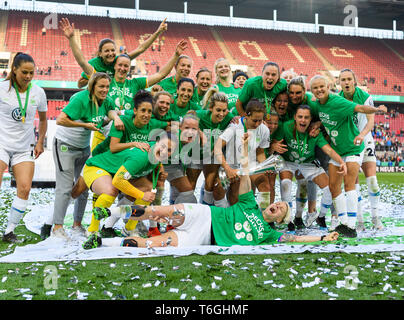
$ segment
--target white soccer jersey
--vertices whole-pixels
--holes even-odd
[[[358,122],[357,126],[360,132],[364,129],[368,122],[366,114],[362,113],[357,113],[357,118]],[[371,130],[364,138],[365,143],[371,141],[373,144],[373,138],[371,132]],[[369,96],[369,97],[364,103],[364,105],[367,105],[374,106],[373,100],[371,96]]]
[[[29,150],[31,145],[35,144],[34,121],[37,109],[40,112],[47,112],[47,100],[44,90],[35,84],[32,85],[29,95],[29,100],[26,112],[25,121],[23,124],[18,99],[14,87],[9,88],[10,80],[0,82],[0,146],[7,151],[17,152],[21,152]],[[24,107],[26,98],[26,92],[20,94],[22,106]]]
[[[221,134],[220,138],[226,142],[226,155],[225,153],[226,160],[231,167],[235,169],[239,168],[240,164],[242,145],[241,139],[244,134],[244,128],[240,118],[238,124],[230,124],[226,130]],[[256,152],[257,148],[268,148],[270,143],[270,132],[266,125],[262,124],[255,130],[248,130],[253,134],[249,141],[248,146],[249,162],[250,164],[256,161]]]

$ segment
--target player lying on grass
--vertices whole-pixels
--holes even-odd
[[[275,202],[261,212],[254,196],[248,174],[248,164],[247,149],[249,136],[247,132],[242,140],[244,155],[241,162],[244,174],[240,178],[239,201],[231,207],[223,208],[199,204],[177,204],[169,206],[123,206],[110,209],[104,208],[94,208],[93,212],[96,219],[101,219],[113,215],[118,215],[123,218],[127,218],[135,220],[145,220],[150,219],[171,224],[176,228],[161,235],[152,238],[130,237],[125,238],[101,239],[97,234],[93,234],[82,246],[86,249],[99,247],[103,244],[109,246],[152,247],[164,247],[168,245],[179,247],[216,244],[220,246],[245,245],[260,245],[281,242],[300,242],[333,241],[338,239],[338,233],[334,232],[321,236],[300,236],[276,231],[270,227],[269,223],[273,222],[282,223],[288,223],[291,215],[291,210],[286,202]]]

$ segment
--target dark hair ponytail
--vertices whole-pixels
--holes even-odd
[[[18,81],[17,83],[16,76],[14,71],[14,67],[16,69],[20,67],[23,63],[29,62],[35,65],[35,63],[32,57],[32,56],[22,52],[17,52],[13,59],[10,72],[6,79],[6,80],[10,80],[10,84],[9,89],[10,90],[13,84],[14,83],[15,83],[19,86]]]
[[[153,97],[149,91],[143,90],[139,90],[136,94],[133,99],[134,101],[134,108],[137,109],[141,103],[145,102],[149,102],[152,106],[153,104]]]

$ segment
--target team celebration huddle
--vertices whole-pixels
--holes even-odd
[[[387,113],[385,105],[374,107],[371,95],[358,87],[354,71],[348,68],[339,71],[340,92],[331,92],[328,78],[322,75],[306,79],[290,70],[282,72],[277,62],[265,62],[259,76],[251,77],[241,71],[232,72],[228,59],[219,56],[214,65],[194,71],[192,59],[186,54],[188,43],[184,39],[178,43],[174,52],[167,52],[167,62],[155,74],[128,79],[131,61],[146,51],[168,27],[165,19],[149,38],[134,50],[119,54],[113,39],[103,39],[98,45],[97,56],[89,61],[85,58],[75,37],[73,22],[63,17],[59,25],[82,72],[78,80],[79,91],[73,95],[56,120],[56,134],[51,144],[56,173],[53,213],[41,228],[41,238],[56,237],[71,240],[64,227],[66,213],[73,197],[74,203],[72,234],[84,236],[83,249],[92,249],[103,246],[149,247],[215,245],[222,246],[324,241],[331,242],[341,237],[355,238],[365,229],[358,178],[361,169],[366,177],[373,229],[383,229],[379,214],[379,188],[376,176],[375,146],[371,133],[374,126],[374,113]],[[0,183],[7,166],[12,170],[17,191],[9,212],[7,227],[1,239],[6,242],[18,242],[15,230],[27,208],[36,160],[44,151],[44,141],[47,130],[47,101],[44,90],[32,82],[36,58],[24,53],[16,53],[8,79],[0,83],[0,134]],[[92,198],[92,216],[89,228],[83,228],[82,221],[90,194]],[[304,228],[316,228],[322,230],[322,236],[295,233]],[[39,115],[38,136],[35,142],[34,120],[37,110]],[[169,194],[169,205],[162,205],[163,194]],[[275,186],[278,178],[281,193],[276,195]],[[197,185],[199,177],[203,183],[199,193]],[[124,227],[116,227],[122,219]],[[291,193],[295,183],[296,194]],[[282,201],[274,201],[277,195]]]

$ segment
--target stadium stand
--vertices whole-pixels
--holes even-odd
[[[394,86],[402,85],[402,75],[404,71],[404,63],[397,55],[380,40],[357,37],[345,37],[332,35],[306,34],[307,38],[336,69],[340,70],[347,67],[354,70],[360,83],[366,80],[370,92],[380,94],[394,94]],[[374,77],[374,81],[369,79]]]
[[[43,21],[46,16],[45,14],[24,12],[10,12],[8,18],[8,23],[5,41],[6,50],[12,52],[24,51],[33,56],[36,62],[37,70],[36,79],[41,80],[68,80],[73,81],[77,80],[81,72],[80,68],[75,61],[70,49],[68,43],[61,30],[57,29],[47,29],[45,35],[42,35]],[[112,38],[111,25],[108,18],[73,16],[68,16],[71,21],[75,23],[76,35],[79,35],[80,43],[84,56],[89,59],[95,54],[98,42],[104,38]],[[67,55],[63,55],[63,51],[67,53]]]
[[[177,43],[185,37],[188,42],[188,49],[186,53],[193,59],[193,73],[189,76],[194,77],[197,71],[202,67],[206,67],[212,71],[216,59],[224,55],[208,27],[185,24],[170,23],[167,32],[157,39],[148,51],[146,56],[140,56],[140,60],[144,61],[148,71],[152,73],[156,72],[157,66],[162,66],[167,62],[168,58],[175,50]],[[157,28],[159,24],[158,22],[151,22],[127,20],[123,19],[118,19],[119,24],[121,31],[123,40],[128,51],[137,47],[143,40],[148,38]]]
[[[48,100],[48,108],[47,115],[48,119],[53,120],[55,120],[60,113],[61,111],[67,103],[66,101],[60,100]]]
[[[295,72],[310,77],[317,73],[325,73],[329,70],[338,70],[348,67],[355,71],[361,84],[366,80],[370,93],[375,94],[400,94],[404,88],[402,77],[404,73],[404,44],[400,41],[318,34],[306,34],[282,31],[275,31],[222,27],[212,27],[188,24],[170,23],[169,28],[144,55],[139,57],[137,63],[137,73],[153,73],[167,61],[167,55],[174,51],[176,43],[185,36],[190,44],[187,53],[194,61],[192,77],[201,66],[212,69],[217,57],[226,57],[230,52],[235,64],[248,66],[252,75],[260,74],[263,63],[269,60],[277,62],[283,70],[293,68]],[[72,55],[67,41],[60,30],[50,29],[42,36],[43,19],[47,15],[40,13],[9,11],[5,39],[4,49],[11,52],[24,51],[34,56],[37,63],[37,80],[62,80],[77,81],[81,71]],[[155,22],[123,19],[110,19],[106,17],[93,17],[72,15],[67,17],[74,23],[80,44],[85,57],[89,59],[94,55],[99,41],[104,38],[113,38],[119,47],[123,46],[130,50],[136,48],[142,40],[155,31],[159,23]]]
[[[256,74],[260,74],[263,65],[268,61],[275,61],[285,70],[293,68],[296,73],[311,76],[326,69],[319,59],[298,33],[279,31],[236,29],[237,33],[234,28],[219,27],[218,30],[232,54],[237,60],[239,64],[246,64],[254,69]]]

